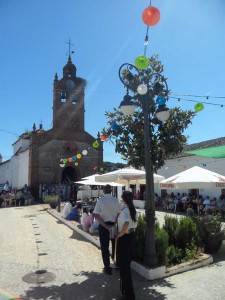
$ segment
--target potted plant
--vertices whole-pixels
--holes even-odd
[[[58,195],[50,195],[46,196],[43,200],[44,203],[49,204],[51,208],[55,209],[57,207],[58,203]]]
[[[222,244],[222,242],[225,237],[225,231],[222,224],[222,219],[221,215],[211,216],[213,215],[209,215],[205,217],[197,220],[197,224],[200,234],[204,248],[204,252],[210,254],[215,254],[220,248]]]

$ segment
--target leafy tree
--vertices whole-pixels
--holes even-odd
[[[128,70],[124,71],[122,75],[124,80],[129,86],[129,90],[135,94],[132,97],[136,107],[135,113],[130,116],[124,116],[120,109],[114,108],[112,112],[106,112],[105,114],[108,119],[108,127],[103,129],[103,133],[107,135],[109,140],[115,145],[115,151],[121,154],[123,158],[128,164],[137,168],[144,165],[145,154],[144,153],[144,119],[141,96],[136,93],[137,86],[142,83],[148,84],[148,93],[149,99],[150,137],[151,153],[153,168],[155,172],[164,165],[165,160],[180,153],[188,138],[184,134],[185,129],[192,123],[192,120],[195,115],[195,112],[188,110],[183,110],[179,107],[170,108],[170,117],[167,122],[162,122],[157,119],[155,115],[157,108],[157,104],[155,100],[157,94],[167,98],[169,90],[165,88],[165,85],[157,85],[157,76],[154,76],[154,73],[163,73],[163,66],[159,60],[157,54],[148,59],[150,63],[148,68],[134,75]],[[165,83],[167,78],[162,77]],[[149,78],[153,78],[152,79],[150,83]]]
[[[125,168],[128,165],[121,163],[117,163],[109,162],[105,161],[103,164],[104,172],[109,172],[119,169]]]

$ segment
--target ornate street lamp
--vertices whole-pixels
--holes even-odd
[[[143,70],[137,69],[133,64],[125,63],[119,68],[119,77],[124,86],[127,88],[127,93],[120,105],[121,110],[124,115],[133,115],[137,102],[141,104],[144,116],[144,135],[145,157],[146,187],[146,204],[145,208],[146,216],[146,240],[144,258],[145,265],[152,267],[157,265],[158,261],[155,246],[155,236],[154,232],[155,222],[155,199],[154,186],[153,167],[151,153],[150,140],[152,134],[150,124],[151,121],[150,116],[150,105],[154,100],[159,105],[155,112],[155,116],[162,122],[168,120],[170,114],[168,109],[165,104],[168,97],[168,88],[166,80],[160,73],[151,73],[150,69]],[[129,96],[129,91],[134,93],[133,97]]]

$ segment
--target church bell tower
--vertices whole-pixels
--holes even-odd
[[[79,131],[79,132],[84,131],[84,92],[86,81],[83,79],[76,76],[76,66],[72,62],[71,58],[70,47],[69,48],[69,55],[67,64],[63,67],[63,78],[59,80],[57,74],[55,75],[54,84],[53,112],[53,129],[57,129],[62,128],[66,130],[68,128],[76,132]]]

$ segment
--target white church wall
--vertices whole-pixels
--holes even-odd
[[[10,185],[11,185],[11,179],[9,175],[10,171],[9,173],[10,164],[10,160],[9,160],[5,162],[0,165],[0,183],[5,183],[6,181],[7,180],[8,180]]]
[[[22,138],[18,140],[13,144],[13,151],[14,155],[20,148],[20,152],[22,149],[22,151],[28,149],[30,142],[30,140],[28,139],[24,139]]]
[[[22,188],[26,182],[27,185],[28,183],[28,179],[29,159],[29,150],[27,150],[11,158],[11,166],[10,164],[11,169],[12,187],[17,188]]]

